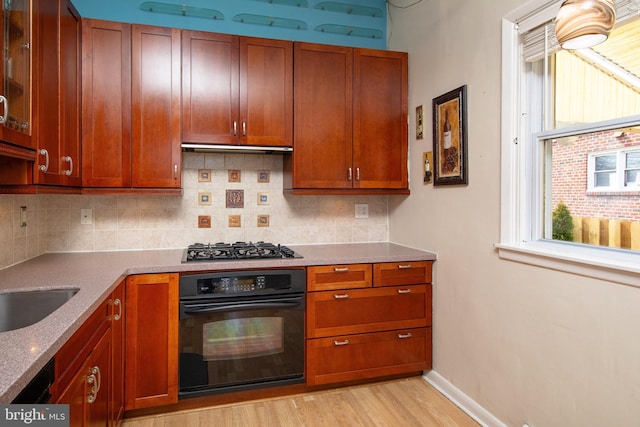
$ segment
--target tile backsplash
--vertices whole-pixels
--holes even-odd
[[[166,248],[181,248],[195,242],[269,241],[286,244],[305,244],[388,241],[388,196],[295,196],[283,194],[282,155],[183,153],[182,196],[138,195],[0,195],[0,269],[47,252],[101,251]],[[369,204],[369,217],[356,219],[354,214],[355,204]],[[91,224],[81,224],[81,209],[91,209]],[[27,226],[20,227],[20,206],[27,206]],[[209,217],[209,228],[199,228],[199,217]],[[234,190],[234,201],[239,204],[228,205],[227,190]],[[241,193],[243,199],[240,205],[238,199]]]

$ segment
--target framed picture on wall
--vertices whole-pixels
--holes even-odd
[[[441,185],[453,185],[468,184],[467,139],[466,84],[445,94],[433,99],[433,151],[434,163],[433,167],[434,181],[434,186]]]

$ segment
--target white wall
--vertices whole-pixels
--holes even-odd
[[[402,200],[390,198],[390,240],[438,252],[434,280],[434,370],[507,425],[521,427],[526,421],[531,427],[604,426],[638,426],[640,422],[640,289],[500,260],[493,246],[499,239],[500,191],[500,139],[501,17],[526,2],[519,0],[426,0],[405,10],[390,8],[390,49],[409,51],[410,113],[421,103],[425,108],[425,139],[415,140],[415,132],[410,132],[411,197]],[[422,152],[431,150],[431,99],[462,85],[468,84],[469,186],[436,187],[422,185]],[[408,0],[393,0],[397,4],[411,4]],[[410,129],[414,129],[415,120],[412,113]]]

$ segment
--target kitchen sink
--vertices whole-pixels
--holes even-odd
[[[40,321],[59,308],[70,299],[78,292],[79,288],[65,288],[63,289],[54,289],[0,293],[0,332],[10,331],[32,325]]]

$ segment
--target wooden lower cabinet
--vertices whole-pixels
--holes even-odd
[[[108,330],[103,335],[70,383],[55,402],[59,404],[70,404],[69,413],[70,418],[69,423],[70,427],[95,426],[110,426],[109,407],[110,399],[108,379],[111,375],[111,362],[112,338]]]
[[[431,261],[420,261],[409,263],[389,263],[342,266],[309,267],[307,277],[308,283],[306,329],[307,337],[306,360],[306,385],[311,386],[374,378],[431,369],[432,353],[432,304]],[[354,288],[354,281],[341,279],[339,273],[373,270],[373,275],[369,275]],[[334,280],[319,280],[324,274],[330,274]]]
[[[56,354],[55,362],[56,379],[51,388],[52,403],[70,405],[70,426],[116,426],[123,417],[123,401],[124,361],[122,356],[124,324],[123,323],[124,283],[121,283],[109,297],[102,302],[94,312]]]
[[[145,408],[178,402],[178,312],[179,302],[178,274],[146,274],[129,276],[126,280],[125,355],[125,410]]]

